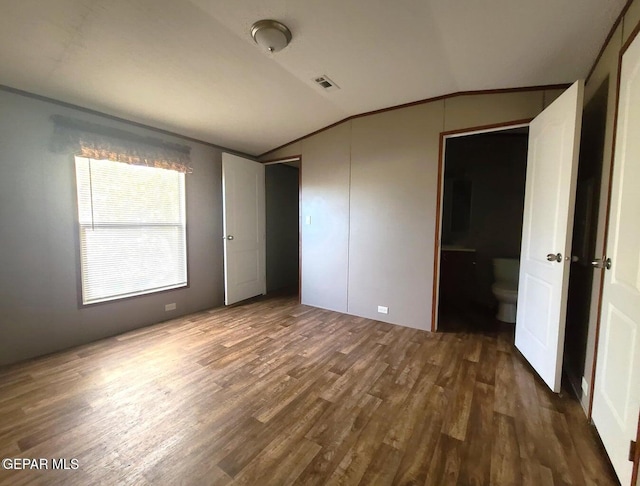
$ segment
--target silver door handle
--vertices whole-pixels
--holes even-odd
[[[232,235],[226,235],[228,236],[223,236],[223,239],[230,240],[234,240],[234,236]]]
[[[560,262],[562,261],[562,255],[561,253],[553,254],[551,253],[547,255],[547,260],[551,262],[553,261]]]
[[[598,268],[600,269],[604,268],[606,269],[610,269],[612,263],[610,258],[595,258],[591,263],[591,264],[594,268]]]

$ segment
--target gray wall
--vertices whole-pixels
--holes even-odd
[[[492,259],[498,257],[519,258],[520,253],[528,139],[527,135],[482,134],[470,136],[450,138],[446,143],[445,179],[449,177],[461,177],[472,182],[471,218],[468,231],[463,234],[453,235],[448,238],[443,224],[443,241],[448,241],[453,244],[476,249],[476,289],[474,299],[487,306],[492,306],[496,303],[491,290],[493,279]],[[448,211],[445,205],[442,211]]]
[[[400,110],[391,111],[375,116],[359,118],[353,121],[351,160],[351,226],[349,246],[349,313],[413,327],[427,328],[430,324],[431,296],[427,294],[433,274],[433,239],[436,213],[432,208],[435,201],[435,193],[429,189],[437,186],[437,171],[424,161],[437,160],[439,137],[443,115],[443,103],[431,103]],[[378,314],[377,305],[389,307],[389,315]]]
[[[77,231],[77,217],[73,157],[51,153],[48,148],[53,127],[49,117],[53,114],[65,115],[92,122],[123,128],[135,133],[185,144],[183,140],[106,118],[5,91],[0,92],[0,364],[10,363],[105,337],[195,311],[220,305],[223,301],[221,162],[221,150],[191,142],[193,174],[187,175],[186,187],[189,287],[170,291],[84,307],[79,306]],[[173,302],[178,305],[175,311],[165,312],[164,305]]]
[[[267,292],[285,288],[298,288],[299,270],[299,169],[285,164],[274,164],[265,167],[266,226],[266,278]]]
[[[302,303],[314,306],[347,313],[347,304],[349,221],[350,153],[351,122],[347,122],[318,134],[303,141],[301,217],[302,225]]]
[[[439,143],[440,132],[533,118],[559,95],[559,90],[532,90],[518,92],[459,96],[356,118],[265,155],[263,160],[302,154],[302,303],[425,330],[431,327]],[[385,315],[377,312],[377,305],[387,306],[390,312]]]

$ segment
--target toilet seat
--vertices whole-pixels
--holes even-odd
[[[516,319],[516,306],[518,294],[518,287],[517,282],[500,281],[492,284],[492,291],[498,302],[498,312],[496,318],[503,322],[514,323]]]
[[[498,309],[496,317],[499,321],[510,323],[515,323],[517,310],[518,290],[519,262],[516,258],[494,258],[493,263],[494,277],[496,280],[491,288],[498,304]]]
[[[500,301],[511,303],[516,303],[518,294],[517,283],[509,282],[497,282],[492,285],[492,291],[495,297]]]

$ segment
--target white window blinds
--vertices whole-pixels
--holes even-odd
[[[179,287],[187,285],[185,193],[185,174],[170,170],[76,157],[76,172],[80,238],[82,294],[84,304],[94,303]]]

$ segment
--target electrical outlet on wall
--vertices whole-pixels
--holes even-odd
[[[165,304],[165,311],[169,311],[177,309],[176,308],[176,303]]]
[[[388,314],[388,310],[389,311],[387,306],[378,306],[378,313],[384,314]]]

